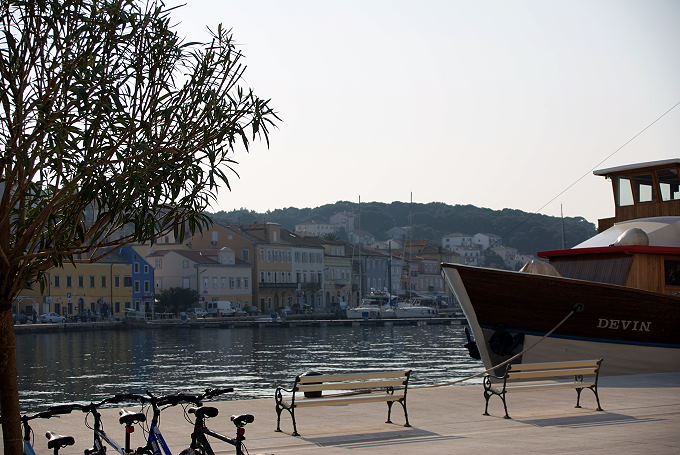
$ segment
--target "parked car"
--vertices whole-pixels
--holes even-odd
[[[40,315],[39,317],[39,321],[43,323],[61,323],[65,322],[66,318],[65,317],[54,312],[48,312],[50,313],[45,313]]]
[[[194,314],[196,317],[203,318],[207,317],[208,313],[207,311],[202,308],[198,307],[197,307],[189,310],[189,312]]]
[[[246,306],[245,311],[250,315],[259,315],[260,313],[260,311],[258,307],[254,305],[252,305],[247,307]]]
[[[26,314],[22,313],[15,313],[14,312],[13,317],[14,324],[23,324],[27,322],[28,322],[28,317]]]
[[[288,306],[283,306],[278,309],[278,312],[281,314],[290,314],[292,313],[292,309]]]

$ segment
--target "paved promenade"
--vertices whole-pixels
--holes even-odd
[[[489,417],[483,416],[484,401],[481,385],[473,385],[408,389],[408,410],[412,428],[403,427],[403,414],[399,405],[394,405],[392,421],[396,424],[385,424],[386,406],[383,402],[344,406],[303,408],[297,414],[299,437],[290,436],[292,429],[289,414],[282,413],[282,433],[274,432],[276,421],[274,398],[210,403],[220,409],[220,415],[208,421],[212,430],[233,435],[233,427],[227,418],[233,414],[250,412],[256,416],[255,422],[247,426],[247,446],[250,454],[349,454],[353,453],[388,454],[550,454],[629,455],[680,454],[680,373],[601,378],[600,395],[604,412],[597,412],[593,394],[587,390],[582,393],[582,409],[574,408],[576,393],[572,390],[542,391],[509,395],[509,412],[513,419],[504,420],[501,401],[496,397],[492,398]],[[34,420],[35,447],[38,454],[48,453],[44,434],[47,429],[74,436],[77,444],[61,451],[64,455],[81,453],[91,441],[91,433],[83,426],[83,413],[75,413],[60,419]],[[183,418],[180,406],[162,412],[162,430],[175,454],[187,445],[191,427]],[[117,409],[107,409],[103,411],[106,431],[119,441],[123,441],[123,429],[117,422]],[[217,453],[234,453],[232,447],[215,440],[213,447]],[[133,434],[133,446],[141,446],[143,434],[139,429]]]

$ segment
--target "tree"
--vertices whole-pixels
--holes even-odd
[[[162,291],[159,296],[159,303],[161,311],[174,313],[176,314],[195,306],[199,300],[199,296],[196,290],[178,287],[167,289]]]
[[[151,241],[172,231],[180,239],[209,225],[210,221],[205,213],[221,184],[229,188],[228,172],[234,172],[232,155],[238,148],[248,150],[250,140],[263,139],[269,144],[269,133],[278,119],[270,104],[239,84],[246,67],[230,32],[218,25],[206,43],[185,42],[172,30],[170,12],[162,4],[133,0],[75,0],[64,1],[0,0],[0,82],[0,364],[0,405],[5,453],[22,453],[14,334],[10,306],[22,288],[45,283],[45,271],[66,263],[76,263],[82,255],[93,261],[125,244]]]

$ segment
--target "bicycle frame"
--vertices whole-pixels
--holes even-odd
[[[93,454],[101,453],[104,447],[102,441],[104,441],[121,455],[126,455],[125,449],[107,435],[101,427],[101,414],[94,408],[90,410],[95,420],[93,431],[93,448],[85,451],[85,455],[89,453],[95,453]]]
[[[233,439],[212,431],[203,426],[192,434],[192,439],[191,448],[194,449],[199,448],[203,451],[203,455],[215,455],[215,454],[206,436],[207,435],[232,445],[236,448],[236,455],[243,455],[243,441],[245,438],[238,437]]]
[[[158,419],[160,415],[160,410],[154,406],[153,411],[154,415],[149,429],[146,447],[144,449],[150,450],[153,455],[162,455],[163,452],[166,455],[172,455],[172,454],[160,430],[158,423]]]

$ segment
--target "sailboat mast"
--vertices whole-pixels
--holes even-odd
[[[359,251],[359,302],[363,297],[363,267],[362,246],[360,241],[361,229],[361,199],[359,194],[358,201],[358,214],[357,225],[358,223],[357,230],[358,234],[357,236]]]

